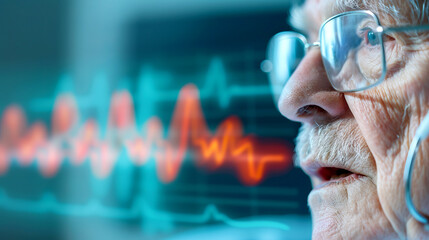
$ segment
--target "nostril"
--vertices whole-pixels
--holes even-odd
[[[305,105],[297,110],[297,113],[296,113],[298,117],[306,117],[311,116],[319,112],[324,111],[319,106],[313,105]]]

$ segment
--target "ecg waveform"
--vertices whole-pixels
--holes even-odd
[[[254,228],[258,227],[265,228],[272,228],[286,231],[290,230],[289,226],[276,221],[243,221],[235,220],[220,212],[216,206],[209,204],[201,214],[191,214],[164,212],[153,208],[146,202],[144,198],[136,198],[132,207],[128,209],[102,206],[97,200],[90,201],[87,205],[67,204],[58,202],[54,195],[46,193],[39,201],[34,201],[19,199],[15,199],[8,196],[4,191],[0,190],[0,208],[22,212],[39,213],[51,213],[83,217],[90,216],[96,216],[100,217],[125,220],[142,218],[143,216],[152,220],[163,221],[170,221],[186,223],[199,224],[207,223],[213,220],[221,222],[233,227],[242,228]]]
[[[114,167],[120,152],[124,149],[135,166],[142,166],[152,159],[156,162],[158,178],[165,183],[171,183],[177,178],[184,160],[187,154],[194,154],[198,166],[213,171],[223,168],[233,168],[244,185],[255,185],[259,183],[268,175],[272,173],[285,171],[291,164],[292,152],[289,146],[278,141],[262,141],[251,135],[244,136],[242,122],[235,116],[227,117],[212,134],[207,125],[202,109],[198,90],[193,84],[188,84],[180,90],[169,127],[165,129],[160,119],[156,116],[152,117],[142,126],[136,126],[134,112],[134,104],[131,94],[126,91],[115,92],[111,99],[107,128],[105,136],[101,137],[99,124],[93,119],[83,120],[79,118],[79,111],[74,97],[70,94],[62,94],[56,98],[52,115],[50,134],[44,123],[37,122],[27,127],[26,118],[23,110],[19,106],[13,105],[7,108],[2,115],[0,130],[0,174],[6,173],[12,160],[16,160],[20,166],[28,166],[35,162],[43,176],[50,177],[55,176],[64,160],[68,159],[73,165],[78,166],[89,160],[93,174],[101,179],[110,175]]]
[[[231,83],[231,78],[228,74],[225,68],[224,62],[220,57],[215,57],[210,60],[205,76],[186,76],[186,79],[177,79],[177,77],[169,72],[155,68],[150,65],[143,65],[138,78],[137,90],[134,96],[138,99],[142,98],[147,99],[154,103],[161,102],[174,102],[178,93],[178,89],[158,89],[156,82],[167,82],[200,81],[202,77],[204,83],[200,87],[200,100],[216,99],[220,107],[223,109],[227,108],[234,97],[252,97],[259,96],[270,97],[272,94],[272,88],[267,84],[251,85],[235,84]],[[95,76],[90,93],[86,96],[80,96],[78,100],[80,108],[99,107],[101,99],[105,98],[104,94],[108,77],[104,74],[100,73]],[[50,111],[52,107],[52,103],[55,99],[49,98],[33,99],[29,104],[30,111],[39,112]],[[64,75],[60,80],[58,91],[69,90],[73,88],[69,75]],[[244,76],[248,81],[253,82],[250,76]]]

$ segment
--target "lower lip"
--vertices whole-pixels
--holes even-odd
[[[328,181],[318,185],[314,188],[314,190],[324,188],[329,186],[342,185],[346,185],[356,181],[357,180],[365,176],[359,174],[353,173],[355,174],[351,174],[346,177],[341,178],[333,180]]]

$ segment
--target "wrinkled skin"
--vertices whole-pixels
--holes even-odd
[[[409,50],[397,36],[389,36],[385,43],[388,72],[387,78],[379,85],[368,90],[352,93],[340,93],[335,91],[330,84],[323,66],[319,48],[311,48],[283,89],[279,102],[279,108],[282,114],[293,121],[303,122],[303,129],[298,139],[297,150],[300,164],[310,176],[315,187],[321,181],[311,169],[315,162],[337,165],[341,161],[353,172],[359,173],[360,177],[354,181],[338,183],[315,189],[311,192],[308,199],[313,219],[313,239],[429,239],[429,231],[424,231],[423,225],[412,218],[405,204],[403,177],[404,166],[410,144],[421,121],[429,110],[429,49],[424,43],[418,50]],[[429,141],[425,140],[422,144],[414,167],[413,184],[413,199],[418,209],[429,217]],[[309,24],[307,31],[310,41],[317,41],[319,28],[323,21],[337,13],[332,11],[335,0],[308,0],[304,5]],[[341,151],[334,151],[330,146],[346,142],[345,137],[353,135],[350,141],[355,148],[344,146]],[[319,134],[329,134],[334,136],[318,142]],[[389,19],[379,15],[381,23],[389,25]],[[311,131],[324,126],[326,131]],[[369,154],[354,154],[357,150]]]

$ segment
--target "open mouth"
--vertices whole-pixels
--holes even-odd
[[[318,173],[320,177],[323,181],[327,181],[334,180],[349,176],[349,175],[353,174],[353,172],[343,169],[332,167],[323,167],[318,170]]]
[[[363,175],[352,172],[348,170],[339,168],[331,167],[322,167],[317,170],[317,174],[322,182],[319,186],[315,188],[320,188],[329,184],[334,183],[349,183],[363,176]]]

